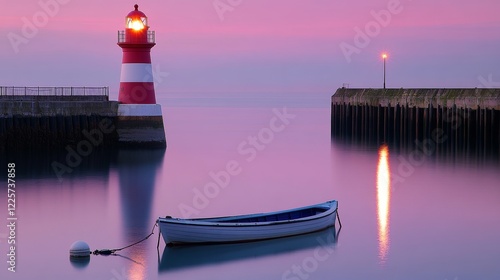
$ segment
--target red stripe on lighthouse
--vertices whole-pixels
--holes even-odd
[[[146,47],[143,45],[138,45],[140,46],[128,44],[126,47],[124,43],[122,46],[121,46],[123,50],[123,54],[122,63],[151,63],[150,49],[156,44],[144,44],[148,46]]]
[[[156,104],[155,94],[154,87],[154,82],[121,82],[119,92],[119,101],[124,104]]]

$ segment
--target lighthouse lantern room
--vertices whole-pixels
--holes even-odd
[[[154,83],[150,52],[155,45],[155,33],[149,29],[147,16],[142,12],[138,10],[138,5],[136,4],[133,11],[126,16],[125,27],[125,31],[118,31],[118,45],[122,48],[123,54],[120,82],[119,95],[119,101],[123,104],[155,104],[156,102],[154,87]]]

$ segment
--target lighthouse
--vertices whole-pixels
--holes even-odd
[[[118,31],[118,45],[123,51],[118,100],[119,102],[117,116],[118,115],[117,123],[118,141],[122,146],[157,147],[165,147],[166,143],[161,106],[156,101],[153,72],[151,61],[151,49],[156,45],[155,40],[155,32],[149,29],[148,20],[147,16],[139,10],[137,3],[134,8],[125,18],[125,30]]]
[[[138,10],[138,6],[136,3],[135,10],[130,12],[126,17],[125,24],[125,30],[118,33],[118,45],[123,49],[123,54],[120,81],[119,98],[119,102],[126,104],[155,104],[156,102],[150,51],[156,45],[154,31],[149,30],[148,21],[146,15],[142,12]]]

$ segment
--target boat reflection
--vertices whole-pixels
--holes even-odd
[[[390,179],[389,158],[388,160],[389,153],[387,145],[382,145],[379,149],[379,159],[377,169],[377,209],[378,229],[379,251],[380,264],[385,264],[389,248],[390,239],[389,235],[390,215]]]
[[[317,247],[325,249],[329,254],[335,249],[340,231],[334,227],[329,228],[319,231],[302,235],[255,242],[209,245],[191,245],[183,246],[165,247],[159,265],[159,272],[164,272],[196,266],[200,266],[216,264],[251,258],[256,258],[271,255],[277,255],[305,249]]]

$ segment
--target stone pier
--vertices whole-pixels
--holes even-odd
[[[434,147],[450,152],[459,150],[483,153],[493,153],[498,155],[500,150],[500,89],[460,88],[442,89],[360,89],[339,88],[332,97],[331,112],[331,131],[332,139],[351,143],[377,144],[386,143],[403,149],[434,142]]]

